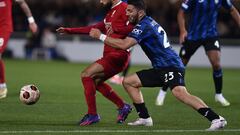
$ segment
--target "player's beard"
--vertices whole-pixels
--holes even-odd
[[[138,15],[134,16],[129,17],[129,22],[134,25],[136,25],[138,22]]]
[[[109,2],[105,5],[103,5],[104,12],[107,13],[112,7],[112,2]]]

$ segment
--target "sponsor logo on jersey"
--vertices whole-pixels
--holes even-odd
[[[218,4],[219,2],[219,0],[215,0],[215,4]]]
[[[203,3],[205,1],[203,0],[198,0],[199,3]]]
[[[135,35],[140,35],[143,31],[135,28],[136,29],[133,29],[132,33],[137,34]]]

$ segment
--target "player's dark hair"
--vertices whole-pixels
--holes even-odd
[[[137,8],[137,9],[146,11],[146,8],[144,0],[128,0],[127,4],[128,3],[130,5],[132,5]]]

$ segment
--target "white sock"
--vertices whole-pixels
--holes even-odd
[[[161,88],[158,95],[158,98],[162,97],[166,97],[165,96],[167,92],[162,90]]]
[[[6,86],[7,88],[6,83],[0,83],[0,89],[6,88]]]

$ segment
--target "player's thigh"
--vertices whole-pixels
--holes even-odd
[[[107,54],[109,55],[105,56],[102,58],[96,61],[98,63],[103,66],[104,71],[102,72],[104,72],[104,76],[105,80],[106,80],[115,75],[119,73],[125,69],[127,67],[129,59],[129,54]]]
[[[217,39],[213,38],[214,39],[209,39],[205,41],[204,46],[206,52],[206,56],[207,55],[209,60],[213,67],[219,67],[220,65],[221,47],[220,49],[219,41]]]
[[[164,84],[163,77],[164,77],[163,72],[162,74],[159,70],[155,69],[146,69],[148,70],[143,70],[136,72],[137,75],[140,80],[142,86],[145,87],[160,87]]]
[[[91,77],[95,79],[98,78],[103,78],[104,76],[104,69],[102,65],[96,62],[93,63],[89,65],[89,66],[84,69],[81,75],[83,77]]]
[[[7,46],[8,41],[11,34],[11,32],[7,32],[3,31],[0,30],[0,54],[2,54],[6,48]]]
[[[183,44],[180,50],[179,55],[182,59],[190,59],[191,57],[201,45],[201,43],[196,41],[194,41],[186,40]]]
[[[123,84],[124,86],[129,85],[133,86],[134,87],[142,87],[142,84],[140,79],[136,73],[129,75],[125,77],[124,76]]]

